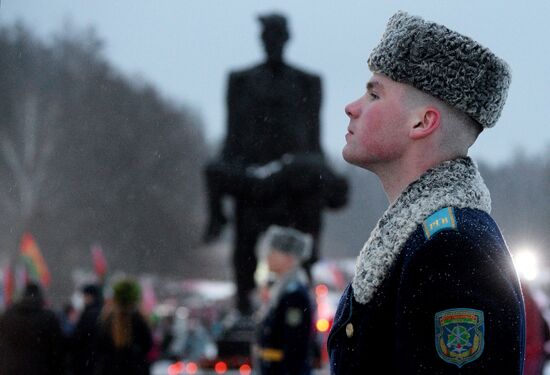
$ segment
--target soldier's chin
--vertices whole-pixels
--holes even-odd
[[[344,160],[348,163],[358,167],[363,168],[369,169],[366,164],[366,161],[363,159],[354,154],[352,150],[348,148],[347,144],[343,149],[342,152],[342,156]]]
[[[354,159],[351,154],[350,150],[348,149],[348,145],[346,144],[342,150],[342,156],[345,161],[351,164],[356,164],[354,161]]]

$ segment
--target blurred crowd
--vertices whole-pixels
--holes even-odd
[[[15,302],[4,310],[0,317],[0,375],[19,374],[99,375],[106,374],[149,374],[151,366],[158,360],[176,361],[180,359],[198,360],[203,357],[215,354],[215,340],[222,335],[224,318],[232,311],[229,305],[207,306],[187,298],[184,307],[179,304],[157,304],[155,312],[145,315],[140,308],[142,293],[138,282],[130,278],[123,278],[106,287],[98,283],[85,284],[77,289],[82,304],[68,303],[58,311],[51,309],[39,283],[29,282]],[[542,375],[547,358],[545,347],[550,339],[550,332],[547,322],[540,309],[540,298],[534,298],[528,284],[523,282],[523,291],[526,309],[526,357],[524,375]],[[265,309],[273,304],[272,292],[260,287],[259,296]],[[269,313],[263,311],[264,320],[270,321]],[[266,339],[263,335],[258,344]]]
[[[45,374],[90,375],[113,374],[149,374],[150,358],[148,357],[154,346],[150,325],[139,311],[138,306],[141,294],[139,284],[131,279],[123,279],[113,284],[112,298],[104,300],[101,285],[87,284],[81,290],[85,307],[79,312],[69,303],[58,314],[47,307],[43,292],[39,284],[31,282],[27,284],[19,300],[6,309],[0,319],[0,374]]]
[[[255,340],[251,336],[248,346],[255,341],[255,357],[262,374],[277,374],[281,368],[301,366],[303,374],[310,374],[309,349],[312,343],[314,310],[306,275],[302,268],[302,260],[308,258],[313,241],[310,236],[289,228],[272,227],[263,242],[262,253],[271,276],[265,280],[273,281],[262,288],[258,302],[258,317],[240,316],[230,304],[218,303],[208,305],[199,291],[189,293],[179,284],[180,300],[158,302],[146,315],[143,302],[147,297],[147,290],[144,285],[143,296],[139,281],[125,277],[104,286],[102,282],[84,284],[77,288],[75,298],[58,311],[51,309],[40,283],[29,280],[15,302],[7,307],[0,316],[0,375],[30,374],[85,375],[121,374],[148,375],[154,363],[163,359],[173,362],[183,359],[198,361],[220,355],[215,344],[221,340],[231,341],[227,332],[245,323],[250,323],[250,334],[259,333]],[[243,356],[252,355],[248,350]]]

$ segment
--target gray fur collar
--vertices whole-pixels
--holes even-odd
[[[408,238],[429,215],[444,207],[475,208],[489,213],[491,205],[489,192],[475,164],[471,159],[466,157],[444,162],[436,167],[427,171],[417,180],[410,184],[394,203],[386,210],[374,228],[359,255],[356,264],[356,272],[352,283],[355,300],[362,304],[368,303],[373,297]]]

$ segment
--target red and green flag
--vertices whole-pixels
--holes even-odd
[[[28,274],[28,277],[32,280],[40,282],[45,287],[49,287],[51,281],[51,277],[46,263],[34,238],[30,233],[27,232],[23,234],[20,246],[20,254]]]

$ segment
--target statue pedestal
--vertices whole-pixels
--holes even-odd
[[[242,316],[228,326],[218,341],[216,342],[218,350],[218,357],[245,356],[250,358],[251,354],[251,347],[255,340],[255,322],[250,316]]]
[[[216,358],[204,359],[200,362],[201,368],[208,369],[215,369],[218,363],[222,362],[226,365],[228,369],[238,369],[243,373],[249,374],[253,363],[252,352],[252,348],[255,338],[255,323],[251,317],[241,317],[230,322],[226,327],[222,335],[216,342],[218,352]]]

